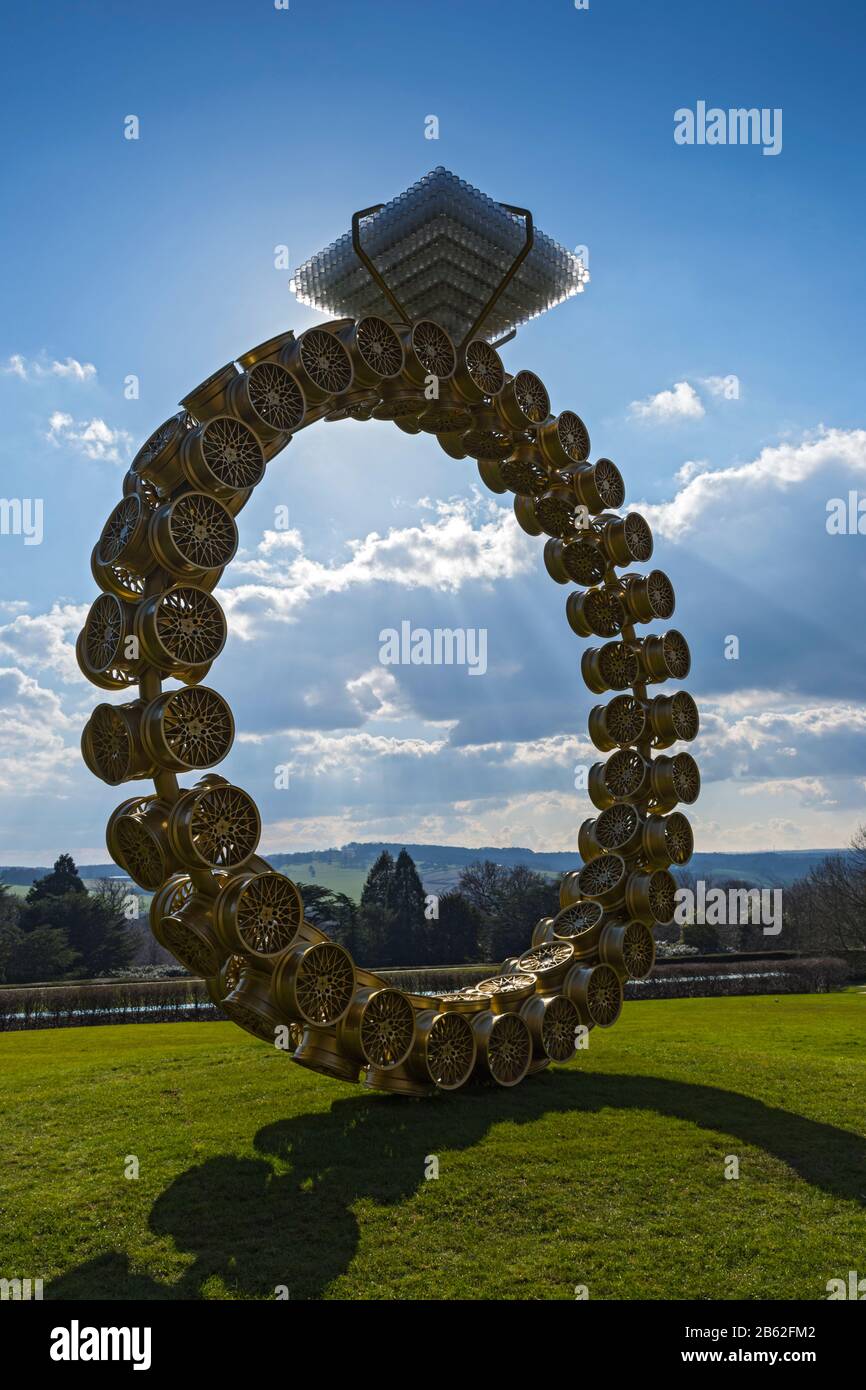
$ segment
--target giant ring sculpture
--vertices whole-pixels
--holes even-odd
[[[529,369],[509,375],[489,337],[494,308],[533,245],[532,221],[526,210],[505,207],[510,227],[523,218],[525,243],[487,301],[459,343],[441,322],[409,311],[361,245],[360,228],[380,211],[368,209],[353,218],[352,248],[385,311],[339,318],[256,345],[200,383],[138,451],[91,557],[99,592],[76,644],[80,669],[100,690],[138,692],[129,702],[98,704],[82,734],[82,754],[91,772],[110,785],[151,780],[155,790],[124,799],[107,822],[108,852],[141,888],[153,893],[150,916],[154,937],[189,971],[204,978],[214,1003],[239,1026],[265,1041],[286,1040],[295,1063],[342,1080],[413,1096],[460,1088],[475,1078],[508,1087],[574,1055],[584,1031],[617,1022],[626,979],[646,977],[655,962],[654,926],[672,919],[676,884],[670,870],[690,860],[694,836],[680,805],[695,802],[701,782],[695,759],[680,747],[698,733],[698,710],[688,692],[654,693],[655,686],[689,675],[690,648],[676,628],[652,635],[640,630],[674,616],[674,588],[662,570],[640,571],[654,551],[650,526],[637,512],[623,513],[624,481],[612,460],[591,456],[589,432],[574,410],[553,413],[544,383]],[[592,693],[607,697],[589,713],[589,737],[605,758],[589,769],[588,794],[598,814],[579,827],[581,866],[563,877],[558,914],[538,922],[526,952],[477,985],[433,998],[404,992],[355,964],[347,950],[305,919],[299,888],[258,854],[261,819],[253,797],[212,770],[233,746],[234,720],[226,700],[205,681],[226,639],[226,619],[214,591],[239,542],[236,519],[272,459],[313,422],[347,419],[392,421],[407,434],[430,433],[452,458],[474,460],[483,483],[496,494],[513,493],[516,520],[529,536],[545,536],[544,563],[553,581],[569,588],[564,614],[575,635],[599,640],[582,652],[581,673]]]

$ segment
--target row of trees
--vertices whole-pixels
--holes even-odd
[[[412,858],[404,847],[396,859],[384,850],[371,866],[359,902],[316,882],[300,884],[306,916],[372,968],[497,962],[526,950],[537,920],[558,912],[558,882],[524,866],[508,868],[490,861],[476,861],[461,872],[457,888],[438,896],[427,895]],[[35,882],[22,903],[0,881],[0,983],[95,977],[126,969],[141,950],[141,934],[132,929],[124,911],[129,893],[123,884],[104,880],[95,892],[87,891],[70,856],[62,855],[49,875]],[[866,948],[866,826],[859,827],[848,855],[831,857],[783,892],[783,932],[768,939],[759,920],[720,927],[703,921],[657,929],[659,940],[684,942],[702,951],[792,949],[815,956]],[[690,874],[677,874],[681,886],[697,889]],[[725,890],[749,886],[733,880],[717,886]]]
[[[385,850],[370,868],[359,903],[317,882],[300,884],[308,920],[319,924],[349,949],[356,958],[373,967],[433,965],[497,960],[525,949],[536,920],[557,910],[558,889],[550,879],[523,867],[507,869],[488,861],[475,863],[462,872],[458,888],[437,897],[426,893],[412,858],[405,849],[395,858]],[[87,890],[70,855],[58,858],[52,872],[34,883],[23,902],[0,882],[0,984],[98,977],[125,969],[141,951],[141,934],[133,931],[125,914],[128,891],[124,884],[104,880],[93,893]]]
[[[849,855],[828,857],[816,868],[784,892],[785,944],[804,952],[823,954],[866,949],[866,825],[860,825],[852,839]]]
[[[490,861],[477,861],[462,871],[456,888],[435,899],[427,897],[411,857],[404,848],[396,860],[385,850],[370,869],[358,909],[346,895],[332,893],[318,885],[301,885],[308,913],[370,967],[437,965],[500,961],[525,950],[538,919],[555,915],[559,907],[558,882],[524,866],[508,868]],[[815,870],[782,891],[782,931],[768,937],[756,902],[748,918],[723,925],[697,920],[676,921],[655,931],[659,941],[686,944],[702,952],[790,950],[821,957],[866,947],[866,826],[860,826],[851,843],[850,854],[827,857]],[[752,885],[732,879],[712,884],[727,895],[733,890],[755,891]],[[698,896],[695,876],[678,870],[677,882]]]
[[[827,856],[816,868],[781,891],[782,929],[778,936],[768,937],[761,921],[741,921],[735,925],[717,926],[710,922],[694,922],[681,927],[674,923],[656,930],[657,939],[673,942],[682,940],[704,952],[722,951],[726,949],[755,952],[770,949],[795,950],[805,955],[820,957],[866,949],[866,825],[860,825],[851,841],[848,853]],[[724,891],[750,889],[748,884],[734,879],[715,885]],[[695,876],[679,871],[676,876],[681,885],[696,890]]]
[[[655,928],[656,941],[671,944],[684,944],[702,953],[743,952],[763,952],[768,950],[791,949],[789,943],[783,940],[784,931],[778,936],[767,937],[760,915],[760,903],[754,899],[755,887],[743,880],[733,879],[713,880],[711,885],[705,885],[707,893],[722,891],[727,902],[732,892],[752,894],[753,897],[742,919],[717,925],[714,921],[701,920],[697,911],[686,907],[686,921],[677,920]],[[692,874],[678,869],[674,875],[679,887],[691,890],[694,901],[698,896],[698,879]]]
[[[348,897],[317,884],[300,884],[308,919],[318,924],[371,968],[492,962],[525,950],[537,919],[558,911],[558,887],[551,879],[524,867],[505,868],[490,861],[476,862],[462,871],[457,888],[438,896],[426,894],[412,857],[404,848],[396,858],[384,850],[370,868],[358,906]]]
[[[0,881],[0,981],[10,983],[100,976],[129,966],[135,953],[136,941],[125,915],[127,891],[121,884],[105,880],[95,892],[88,892],[71,857],[63,854],[55,863],[53,872],[35,881],[22,902]]]

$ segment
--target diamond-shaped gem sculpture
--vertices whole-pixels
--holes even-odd
[[[429,318],[441,324],[458,341],[463,338],[525,244],[524,220],[441,166],[360,222],[361,244],[412,319]],[[479,332],[491,342],[582,290],[590,276],[581,258],[535,228],[533,246]],[[295,270],[290,285],[300,302],[335,316],[360,318],[370,314],[394,319],[393,308],[356,255],[348,232]]]

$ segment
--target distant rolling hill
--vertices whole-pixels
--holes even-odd
[[[509,868],[520,864],[553,876],[580,866],[577,851],[542,853],[519,847],[486,847],[475,849],[457,846],[406,843],[405,847],[415,861],[427,891],[441,894],[456,886],[462,869],[478,860],[490,859]],[[839,849],[715,853],[697,852],[690,862],[687,872],[708,882],[735,879],[757,887],[786,887],[804,875],[829,856],[845,855],[848,851]],[[404,846],[398,842],[352,843],[341,848],[266,855],[275,868],[300,881],[315,882],[358,900],[369,867],[384,849],[396,856]],[[49,867],[0,866],[0,880],[12,886],[18,894],[49,871]],[[114,863],[79,865],[79,874],[89,885],[100,878],[126,877]]]

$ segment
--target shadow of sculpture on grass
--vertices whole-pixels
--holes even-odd
[[[530,1123],[551,1112],[569,1115],[578,1126],[582,1116],[606,1109],[649,1111],[683,1121],[766,1151],[810,1184],[839,1198],[866,1204],[866,1138],[723,1089],[654,1077],[556,1069],[511,1092],[485,1088],[418,1101],[353,1091],[323,1112],[272,1122],[256,1132],[254,1147],[262,1157],[217,1156],[180,1174],[155,1201],[149,1219],[151,1230],[195,1257],[180,1279],[167,1285],[130,1269],[126,1255],[112,1251],[58,1277],[45,1291],[51,1299],[196,1299],[207,1295],[207,1281],[218,1278],[225,1296],[272,1299],[280,1286],[291,1300],[318,1299],[350,1265],[359,1247],[359,1228],[352,1206],[364,1199],[387,1209],[408,1200],[423,1186],[425,1156],[470,1149],[498,1122]]]

